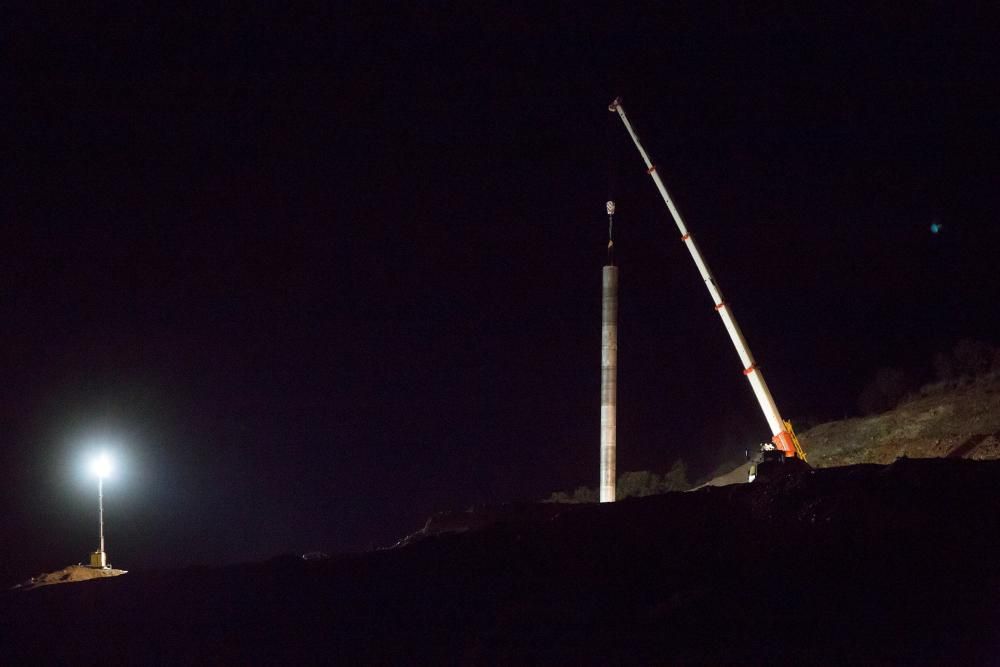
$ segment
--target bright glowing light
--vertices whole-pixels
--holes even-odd
[[[91,472],[96,476],[103,479],[109,477],[112,471],[112,463],[109,455],[105,452],[101,452],[98,456],[91,461]]]

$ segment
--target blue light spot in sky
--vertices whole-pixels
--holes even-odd
[[[944,226],[937,222],[933,222],[930,226],[930,230],[932,234],[938,234]]]

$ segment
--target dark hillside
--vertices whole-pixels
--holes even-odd
[[[858,463],[890,463],[898,457],[923,458],[943,457],[982,460],[1000,458],[1000,374],[990,374],[949,383],[943,382],[927,386],[894,408],[875,415],[821,424],[801,434],[801,440],[809,455],[809,463],[816,467],[842,466]]]
[[[397,549],[309,563],[291,556],[253,565],[133,573],[110,579],[0,595],[5,663],[84,664],[209,663],[220,664],[735,664],[998,664],[1000,615],[1000,461],[901,460],[889,466],[867,465],[822,469],[761,483],[655,496],[607,505],[567,506],[556,514],[550,505],[533,512],[523,507],[472,531],[434,535]]]

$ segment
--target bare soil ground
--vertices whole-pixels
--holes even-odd
[[[978,460],[1000,459],[1000,377],[992,375],[949,385],[941,384],[926,387],[921,394],[912,397],[893,410],[875,416],[837,421],[818,426],[798,435],[813,467],[827,467],[866,463],[888,464],[900,457],[919,458],[964,458]]]
[[[821,424],[798,435],[810,465],[816,469],[861,464],[889,464],[901,458],[956,458],[978,460],[1000,460],[1000,376],[988,375],[978,378],[926,386],[916,395],[910,397],[894,409],[874,416],[848,419]],[[706,482],[701,486],[722,486],[746,482],[749,462]]]

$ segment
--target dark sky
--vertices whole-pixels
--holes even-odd
[[[248,560],[290,551],[361,549],[391,543],[434,511],[539,497],[598,479],[600,279],[609,195],[618,201],[616,236],[621,278],[619,469],[664,469],[683,458],[697,475],[770,435],[707,293],[624,129],[606,105],[619,94],[732,305],[784,416],[808,421],[852,414],[862,386],[883,365],[927,373],[930,356],[964,336],[996,341],[998,156],[993,16],[955,9],[933,16],[843,9],[834,14],[738,9],[581,12],[573,4],[550,10],[333,10],[321,7],[273,9],[14,14],[4,53],[14,75],[7,87],[0,346],[4,534],[0,554],[8,577],[82,560],[96,545],[96,494],[82,461],[103,440],[120,460],[120,473],[105,485],[111,563],[133,568]]]

